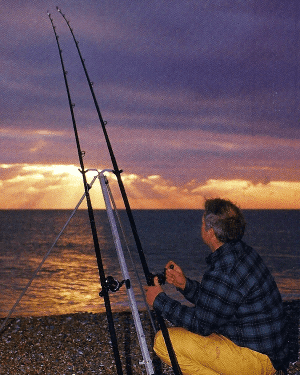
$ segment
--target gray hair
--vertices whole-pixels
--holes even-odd
[[[205,225],[205,229],[208,230],[212,228],[218,240],[224,243],[226,242],[237,241],[241,240],[244,234],[246,223],[242,213],[240,209],[230,201],[218,198],[206,200],[205,205],[204,219]]]

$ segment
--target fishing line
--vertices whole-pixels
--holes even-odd
[[[23,297],[26,293],[35,278],[41,269],[43,265],[53,249],[66,228],[77,211],[77,210],[83,201],[85,197],[85,193],[81,198],[65,224],[52,245],[48,251],[43,258],[41,262],[34,272],[31,278],[28,282],[24,289],[9,312],[7,316],[3,322],[0,328],[0,333],[3,330],[7,322],[13,313]],[[97,177],[96,175],[91,182],[90,187],[93,185]]]
[[[128,198],[125,189],[121,176],[122,170],[119,169],[106,129],[106,123],[103,119],[94,91],[93,86],[86,68],[85,62],[83,58],[79,47],[79,43],[75,37],[75,36],[69,22],[59,7],[56,7],[58,11],[62,16],[67,24],[71,33],[77,49],[85,74],[100,122],[101,126],[106,142],[111,159],[114,170],[113,171],[116,176],[125,207],[137,248],[146,279],[148,285],[152,285],[154,276],[149,269],[138,233]],[[175,375],[182,375],[169,335],[166,325],[159,311],[155,311],[159,325],[161,329]]]
[[[74,105],[72,102],[67,79],[67,74],[64,65],[62,53],[53,20],[49,12],[47,13],[50,19],[55,36],[58,48],[65,84],[73,126],[78,154],[84,186],[87,205],[94,245],[95,252],[99,273],[100,279],[107,317],[114,356],[118,375],[123,375],[122,367],[114,323],[110,302],[108,290],[105,286],[106,284],[106,279],[100,249],[94,215],[89,190],[89,186],[86,179],[86,172],[83,160],[83,153],[81,149],[77,129],[74,112]]]

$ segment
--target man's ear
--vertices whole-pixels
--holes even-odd
[[[215,233],[213,229],[214,228],[209,228],[207,232],[211,238],[216,238]]]

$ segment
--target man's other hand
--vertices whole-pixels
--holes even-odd
[[[153,306],[154,301],[158,294],[159,294],[164,291],[163,290],[158,281],[158,277],[154,277],[154,286],[146,286],[145,288],[146,294],[146,298],[147,302],[150,307],[154,307]]]
[[[182,270],[177,264],[172,261],[169,261],[166,265],[166,281],[171,284],[172,284],[176,287],[181,289],[184,290],[186,285],[186,278]]]

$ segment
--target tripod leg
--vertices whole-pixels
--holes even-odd
[[[117,253],[119,262],[123,277],[126,282],[127,293],[132,314],[143,358],[146,369],[148,375],[154,374],[154,370],[148,349],[138,309],[133,289],[130,282],[130,278],[119,235],[118,230],[116,223],[107,188],[108,182],[102,171],[99,175],[99,178],[106,207],[106,209],[112,232]]]

